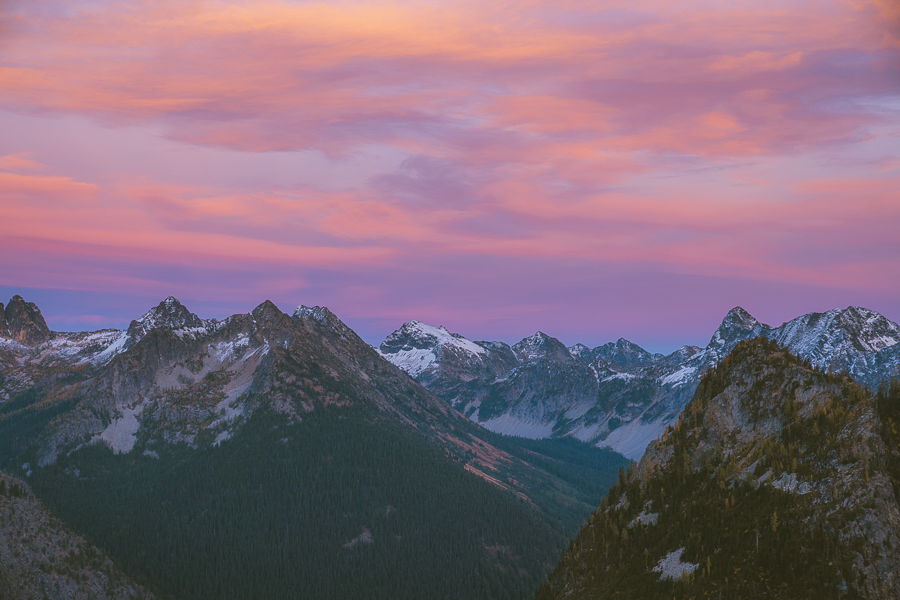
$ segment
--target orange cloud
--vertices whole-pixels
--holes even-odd
[[[0,170],[13,171],[19,171],[23,170],[27,171],[42,170],[44,166],[28,157],[33,154],[29,152],[19,152],[21,153],[9,154],[4,156],[0,156]]]
[[[449,2],[165,2],[91,3],[51,18],[22,4],[6,36],[0,74],[0,107],[15,114],[66,116],[108,129],[152,131],[184,148],[213,147],[240,155],[297,150],[320,152],[340,166],[362,148],[387,149],[399,158],[366,182],[318,185],[314,174],[296,185],[241,176],[239,159],[201,177],[146,175],[141,156],[118,171],[78,178],[78,166],[59,170],[26,135],[0,158],[0,235],[21,237],[49,249],[55,243],[131,257],[143,253],[223,264],[236,259],[292,265],[386,265],[430,257],[506,257],[660,265],[672,272],[812,281],[825,285],[866,271],[860,249],[898,223],[894,160],[863,146],[897,125],[892,112],[871,105],[896,92],[889,85],[896,39],[887,26],[898,15],[888,2],[731,2],[712,5],[649,0],[603,2],[537,0],[513,3]],[[852,258],[820,259],[839,233]],[[20,150],[33,150],[56,176],[33,174],[41,165]]]

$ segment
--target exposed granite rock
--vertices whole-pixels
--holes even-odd
[[[36,346],[50,338],[50,331],[39,309],[34,303],[27,302],[20,296],[14,295],[5,309],[5,317],[7,324],[10,338],[19,343],[26,346]]]

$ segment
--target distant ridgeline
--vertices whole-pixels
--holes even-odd
[[[640,459],[648,445],[675,421],[691,399],[703,373],[730,353],[738,342],[760,336],[772,339],[826,372],[847,372],[857,381],[876,389],[880,382],[900,375],[900,326],[872,310],[856,307],[803,315],[775,328],[761,323],[738,306],[727,313],[705,348],[685,345],[669,355],[652,354],[623,338],[591,349],[580,343],[567,348],[557,339],[539,332],[511,346],[501,342],[472,341],[443,329],[412,320],[388,336],[379,348],[382,355],[465,415],[494,432],[536,438],[569,436],[615,450],[634,460]]]
[[[130,578],[121,595],[144,586],[160,597],[177,599],[390,598],[529,599],[627,460],[619,455],[572,440],[525,440],[502,437],[476,426],[386,361],[325,307],[302,307],[287,316],[269,302],[221,321],[201,319],[170,297],[125,329],[80,333],[50,332],[36,307],[16,296],[0,315],[0,467],[21,477],[59,517],[109,555]],[[20,556],[27,541],[3,519],[0,534]],[[0,567],[1,598],[42,598],[7,585]]]
[[[658,442],[653,443],[636,467],[620,474],[620,478],[569,547],[559,565],[537,593],[536,599],[797,598],[900,599],[900,383],[885,384],[874,395],[845,375],[830,374],[791,354],[776,342],[759,338],[738,343],[730,354],[702,378],[691,402]]]

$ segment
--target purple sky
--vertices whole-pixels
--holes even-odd
[[[289,312],[298,304],[326,305],[372,344],[412,318],[475,338],[515,342],[539,329],[570,344],[598,345],[623,336],[653,351],[670,351],[685,343],[704,345],[727,310],[738,304],[771,326],[808,312],[859,304],[900,320],[900,4],[886,0],[680,2],[655,0],[482,2],[432,0],[347,2],[134,0],[79,3],[16,0],[0,3],[0,302],[17,293],[39,304],[53,330],[122,327],[171,293],[204,318],[248,311],[267,298]]]

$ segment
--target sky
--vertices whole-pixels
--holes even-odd
[[[623,337],[662,353],[687,343],[705,345],[728,309],[738,305],[772,326],[809,312],[863,305],[900,321],[900,3],[896,0],[665,0],[389,1],[0,0],[0,302],[16,294],[38,303],[54,331],[122,327],[170,294],[204,318],[247,312],[267,298],[287,312],[300,304],[327,306],[373,345],[408,319],[445,326],[470,338],[514,342],[539,330],[568,343],[597,345]]]

